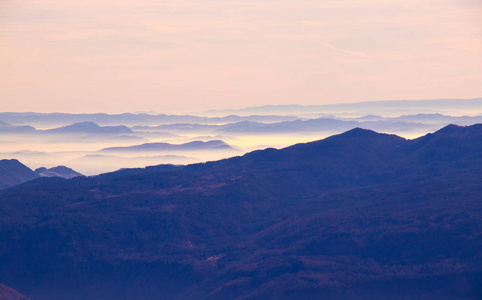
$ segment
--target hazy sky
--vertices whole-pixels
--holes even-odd
[[[173,112],[200,111],[216,108],[235,108],[266,104],[317,104],[376,100],[454,98],[482,97],[482,0],[259,0],[200,0],[194,1],[170,0],[0,0],[0,111],[19,111],[110,112],[143,111]]]

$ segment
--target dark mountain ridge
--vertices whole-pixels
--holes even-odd
[[[428,160],[439,161],[451,160],[470,159],[472,155],[475,158],[480,157],[481,153],[478,151],[482,146],[482,124],[477,124],[470,126],[465,126],[449,125],[434,133],[415,139],[407,149],[410,152],[417,152],[423,158]]]
[[[53,113],[17,112],[0,112],[0,120],[15,124],[20,124],[24,125],[28,124],[40,127],[50,127],[62,125],[66,126],[75,122],[92,122],[103,125],[126,125],[130,126],[160,124],[185,123],[214,124],[218,124],[248,120],[266,122],[276,122],[296,119],[296,117],[286,116],[267,115],[257,116],[258,115],[244,116],[229,115],[222,117],[206,117],[190,115],[175,115],[134,113],[112,114],[99,113],[87,114]]]
[[[38,178],[37,174],[29,168],[18,161],[19,160],[13,159],[8,160],[4,159],[0,161],[0,189],[4,189],[16,185]]]
[[[335,112],[370,112],[371,114],[379,112],[399,113],[408,111],[413,112],[425,112],[429,113],[448,110],[459,111],[465,109],[471,111],[482,108],[482,98],[474,98],[472,99],[445,99],[423,100],[368,101],[364,102],[317,105],[267,105],[255,107],[249,107],[236,110],[229,109],[225,110],[213,110],[205,112],[208,115],[238,114],[240,115],[253,114],[267,114],[288,115],[304,113],[309,114],[316,112],[330,113]]]
[[[0,192],[0,243],[5,246],[0,248],[0,281],[37,300],[48,299],[327,299],[479,299],[482,293],[479,283],[482,279],[482,202],[480,197],[482,166],[481,125],[467,127],[449,126],[419,139],[411,140],[358,128],[323,140],[284,148],[255,151],[239,157],[181,167],[163,166],[121,171],[89,178],[42,178]]]
[[[269,123],[246,121],[217,125],[212,125],[189,123],[178,123],[166,125],[153,126],[136,126],[132,128],[139,133],[138,130],[151,132],[164,131],[180,133],[192,132],[217,134],[221,133],[228,134],[266,135],[304,133],[312,134],[329,133],[338,133],[358,127],[374,130],[380,130],[390,132],[394,131],[399,132],[424,131],[441,127],[439,124],[448,124],[452,119],[457,122],[458,118],[449,117],[449,120],[444,120],[436,124],[427,124],[413,120],[405,121],[394,118],[382,118],[379,120],[367,120],[339,119],[335,117],[324,117],[320,118],[301,119]],[[460,122],[464,124],[466,123],[473,124],[475,120],[468,118],[460,118]]]
[[[70,125],[52,129],[44,130],[44,132],[51,133],[79,133],[102,134],[121,134],[132,133],[132,130],[125,126],[100,126],[93,122],[86,121],[82,122],[75,123]]]
[[[71,169],[64,166],[59,166],[48,169],[44,167],[39,168],[34,171],[24,165],[16,159],[4,159],[0,161],[0,190],[8,188],[24,183],[37,179],[41,177],[60,177],[66,179],[75,178],[73,177],[83,176],[83,175]]]

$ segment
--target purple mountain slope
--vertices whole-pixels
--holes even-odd
[[[4,159],[5,160],[0,160],[0,189],[4,189],[16,185],[38,178],[38,175],[30,169],[15,159],[8,160]]]
[[[67,179],[76,178],[74,177],[84,176],[70,168],[63,166],[58,166],[56,167],[50,168],[48,169],[44,167],[39,168],[35,170],[35,173],[39,175],[41,177],[59,177]]]
[[[80,133],[101,134],[121,134],[132,133],[132,130],[131,130],[125,126],[100,126],[93,122],[78,122],[80,123],[75,123],[71,125],[66,126],[48,130],[44,132],[53,133]]]
[[[114,147],[102,149],[101,151],[106,152],[136,152],[155,151],[153,152],[162,151],[177,151],[200,150],[212,150],[229,149],[233,149],[228,144],[220,140],[214,140],[205,142],[201,141],[195,141],[182,144],[156,143],[147,143],[140,145],[124,147]]]
[[[161,165],[142,169],[129,169],[93,177],[80,177],[69,180],[58,178],[40,178],[0,192],[0,281],[36,300],[126,299],[480,299],[482,295],[482,203],[480,193],[482,189],[482,125],[465,127],[449,126],[419,139],[411,140],[358,128],[326,139],[279,149],[266,149],[219,161],[182,166]]]

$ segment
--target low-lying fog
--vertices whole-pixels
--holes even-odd
[[[446,106],[434,100],[431,107],[422,114],[392,116],[393,110],[386,116],[379,114],[371,114],[369,108],[375,104],[362,106],[364,114],[356,110],[336,112],[332,109],[331,115],[309,115],[309,110],[305,107],[264,107],[247,109],[254,115],[227,115],[233,111],[226,111],[224,116],[189,116],[133,114],[112,115],[104,114],[76,114],[0,113],[0,159],[17,159],[32,169],[43,167],[67,166],[85,175],[94,175],[124,168],[144,167],[149,165],[168,164],[187,164],[222,159],[269,147],[279,148],[320,139],[358,127],[385,133],[395,134],[410,139],[435,131],[449,124],[468,125],[482,122],[479,109],[466,116],[459,116],[460,111],[448,109],[456,106]],[[482,108],[482,99],[470,99],[470,104]],[[439,114],[440,111],[454,114]],[[426,102],[422,101],[422,105],[429,106]],[[218,111],[210,113],[222,114]]]

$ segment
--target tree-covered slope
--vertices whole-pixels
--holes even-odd
[[[349,299],[454,299],[476,299],[482,295],[479,283],[482,279],[482,203],[481,198],[482,144],[478,138],[482,132],[479,126],[451,127],[419,139],[409,140],[361,129],[357,129],[316,142],[296,145],[280,150],[268,149],[225,160],[181,167],[162,166],[122,171],[91,178],[43,178],[0,192],[0,280],[34,299],[298,299],[340,298]]]

